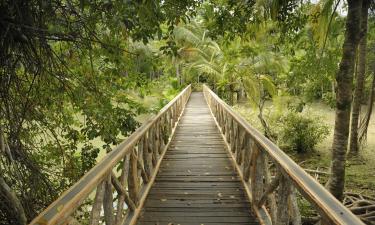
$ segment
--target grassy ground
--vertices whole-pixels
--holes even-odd
[[[375,116],[375,112],[372,116],[372,121],[370,122],[367,141],[367,145],[361,150],[361,154],[359,158],[347,161],[346,180],[346,191],[360,193],[370,196],[375,196]],[[315,115],[319,115],[322,119],[330,128],[330,134],[321,142],[316,146],[315,151],[307,154],[298,155],[298,154],[289,153],[290,156],[304,168],[324,170],[328,172],[331,156],[331,148],[333,137],[333,132],[335,116],[335,111],[324,104],[319,102],[320,103],[314,103],[308,104],[305,108]],[[254,127],[261,129],[261,126],[257,118],[257,111],[246,103],[241,103],[234,106],[234,109],[247,119]],[[270,104],[268,104],[266,112],[276,107]],[[325,178],[320,181],[324,182]]]

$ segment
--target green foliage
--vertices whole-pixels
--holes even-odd
[[[315,118],[302,112],[306,101],[322,100],[330,106],[334,106],[335,75],[340,60],[345,18],[334,11],[337,0],[325,0],[313,5],[310,1],[256,0],[244,1],[222,0],[198,1],[194,0],[132,1],[70,1],[17,1],[5,0],[0,6],[0,24],[4,31],[0,35],[0,125],[9,144],[14,161],[10,163],[5,154],[0,155],[0,173],[21,199],[29,219],[46,206],[94,165],[101,154],[110,150],[140,125],[138,118],[144,114],[155,113],[166,104],[188,83],[193,83],[194,90],[201,90],[201,83],[209,84],[224,99],[233,104],[241,97],[257,108],[280,138],[280,142],[287,148],[300,152],[311,151],[317,142],[327,134],[327,129]],[[0,224],[14,224],[5,204],[0,204],[0,215],[7,217]],[[369,47],[374,45],[374,16],[369,21]],[[374,58],[373,51],[369,51],[369,66]],[[271,99],[275,108],[267,107]],[[288,95],[277,99],[280,93]],[[277,101],[283,102],[283,106],[277,106]]]
[[[254,6],[256,1],[253,0],[249,1],[216,0],[212,0],[203,5],[203,17],[206,21],[207,27],[210,32],[210,37],[216,37],[220,36],[230,40],[232,40],[237,36],[246,33],[247,28],[247,24],[253,23],[256,19],[253,15],[255,10],[253,6]]]
[[[277,76],[277,83],[286,87],[286,89],[290,94],[303,97],[307,101],[321,100],[325,93],[334,92],[335,75],[338,68],[338,64],[341,58],[341,49],[343,41],[343,35],[342,30],[344,29],[343,18],[336,13],[333,13],[333,9],[330,4],[334,1],[326,0],[328,1],[322,1],[318,4],[306,4],[301,9],[303,14],[307,16],[304,26],[297,31],[298,35],[292,35],[294,38],[287,37],[290,43],[283,43],[282,49],[289,62],[290,68],[288,72]]]
[[[158,111],[172,100],[181,90],[181,89],[179,86],[177,79],[174,77],[169,77],[168,80],[169,85],[163,88],[162,92],[161,90],[161,95],[159,99],[158,105],[156,109],[153,111]]]
[[[332,108],[335,108],[336,104],[336,97],[335,93],[329,92],[327,92],[323,94],[322,98],[323,102],[324,102],[329,106]]]
[[[95,147],[91,144],[85,144],[81,149],[81,160],[82,164],[81,175],[82,176],[95,165],[100,149]]]
[[[278,122],[279,128],[279,133],[278,140],[281,146],[286,149],[295,151],[298,153],[305,153],[313,150],[315,145],[325,138],[329,132],[328,127],[323,123],[321,121],[319,117],[311,116],[304,113],[292,112],[288,112],[280,118]]]

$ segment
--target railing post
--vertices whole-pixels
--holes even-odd
[[[222,132],[225,137],[226,137],[226,131],[227,133],[226,127],[227,129],[226,125],[226,121],[227,123],[226,118],[224,112],[224,110],[221,106],[220,111],[220,115],[221,119],[220,126],[222,128]]]
[[[148,144],[148,139],[147,135],[144,135],[141,140],[142,143],[143,144],[138,147],[142,148],[142,153],[144,168],[147,175],[148,176],[150,176],[152,171],[152,160],[150,156]]]
[[[155,156],[156,160],[156,162],[158,161],[159,157],[159,150],[158,146],[159,148],[158,137],[158,129],[157,131],[158,127],[156,122],[153,127],[153,152]],[[155,163],[154,167],[156,165]]]
[[[163,153],[162,152],[164,148],[164,141],[162,127],[163,129],[163,118],[160,118],[158,122],[157,136],[158,142],[157,141],[158,145],[158,151],[159,155]]]
[[[104,218],[106,225],[113,225],[114,223],[113,204],[113,196],[111,179],[111,175],[110,173],[105,181],[104,200],[103,206],[104,210]]]
[[[160,133],[160,128],[159,130],[160,124],[160,119],[158,119],[155,124],[154,127],[155,125],[155,142],[154,140],[155,147],[154,145],[155,150],[159,156],[159,153],[160,155],[162,149],[160,147],[160,137],[159,139]]]
[[[162,127],[163,127],[162,132],[163,142],[165,146],[168,142],[169,136],[170,134],[169,135],[168,115],[168,111],[163,117],[163,122]]]
[[[138,201],[139,185],[138,168],[137,164],[138,164],[136,156],[134,150],[135,152],[134,146],[132,152],[130,155],[129,169],[128,186],[130,199],[137,205],[138,205]]]
[[[170,123],[169,121],[170,129],[170,133],[171,133],[174,127],[175,122],[174,120],[175,110],[174,112],[174,108],[172,105],[170,112]]]
[[[89,225],[97,225],[99,224],[100,214],[103,203],[104,189],[104,185],[105,181],[102,181],[97,187],[95,196],[94,201],[94,205],[93,203],[92,210],[90,216]]]
[[[232,152],[234,153],[236,151],[237,135],[237,124],[236,122],[232,120],[232,122],[230,128],[231,132],[230,133],[230,147]]]
[[[258,145],[254,141],[252,144],[251,165],[251,182],[252,196],[253,204],[257,205],[263,192],[264,186],[263,178],[264,164],[264,153],[260,150]]]
[[[241,126],[238,123],[237,125],[237,129],[236,146],[236,162],[240,165],[242,165],[244,160],[243,159],[244,152],[244,148],[246,148],[245,140],[245,133]]]
[[[302,224],[301,220],[301,216],[300,211],[298,205],[296,193],[296,191],[295,187],[291,186],[291,192],[289,196],[288,205],[289,203],[289,208],[291,216],[291,220],[293,225],[298,225]]]
[[[157,152],[155,148],[155,126],[151,126],[148,132],[148,151],[151,155],[152,163],[152,165],[154,168],[157,163],[157,158],[158,160],[157,153]]]
[[[142,182],[144,183],[148,183],[149,181],[149,174],[146,170],[145,162],[144,159],[144,155],[143,150],[144,152],[143,143],[143,138],[141,138],[138,143],[137,146],[137,153],[138,171],[139,169],[138,174],[140,174],[142,178]]]
[[[264,194],[266,194],[267,198],[268,206],[271,219],[274,224],[276,221],[277,215],[277,207],[275,195],[274,190],[271,191],[270,189],[268,194],[267,191],[268,190],[265,190]],[[270,187],[272,189],[273,187],[272,188],[271,174],[269,168],[269,161],[267,156],[265,156],[264,159],[265,160],[264,165],[264,177],[266,189]],[[275,189],[277,188],[279,176],[281,174],[276,174],[275,179],[275,180],[277,183],[275,187]]]
[[[277,196],[277,218],[276,225],[288,225],[289,223],[288,203],[288,199],[290,194],[291,188],[291,186],[287,179],[288,178],[285,178],[283,174],[281,174]]]
[[[165,114],[161,117],[161,138],[164,145],[166,145],[167,144],[169,135],[168,132],[167,115],[167,113]]]
[[[207,99],[209,100],[208,104],[211,110],[213,115],[216,116],[216,104],[215,103],[211,101],[211,98]]]
[[[231,119],[232,121],[231,117],[230,117],[226,115],[225,122],[225,135],[227,143],[228,143],[229,145],[232,140],[230,140],[230,135],[232,131],[231,128]]]
[[[252,140],[251,140],[249,135],[248,134],[244,134],[244,151],[243,176],[245,181],[248,182],[250,177],[251,163],[252,148],[251,150],[252,143]]]
[[[128,177],[129,171],[129,155],[128,155],[123,158],[123,162],[121,174],[120,179],[120,184],[123,188],[125,185]],[[122,213],[125,200],[125,195],[123,194],[119,194],[117,206],[117,211],[115,220],[115,224],[117,225],[121,222],[122,218]]]
[[[178,116],[177,103],[179,101],[176,101],[176,102],[173,106],[174,111],[174,115],[172,127],[174,127],[176,122],[177,122]]]

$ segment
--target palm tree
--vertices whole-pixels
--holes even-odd
[[[358,125],[362,99],[364,86],[365,74],[366,70],[367,48],[367,24],[368,16],[369,0],[363,0],[363,3],[361,13],[361,30],[360,34],[361,34],[358,51],[358,64],[357,68],[358,68],[356,79],[356,86],[354,94],[353,102],[351,123],[350,138],[349,153],[348,151],[349,156],[354,156],[358,155],[359,150],[358,143],[359,139],[358,138]]]
[[[181,86],[182,82],[183,84],[182,77],[182,69],[185,63],[187,63],[196,57],[196,55],[200,52],[202,48],[206,43],[207,39],[206,34],[206,30],[204,30],[199,22],[192,20],[190,23],[181,25],[176,27],[173,32],[173,38],[176,43],[177,49],[176,53],[172,55],[172,62],[176,70],[176,76]]]
[[[199,19],[192,21],[188,24],[182,25],[174,29],[174,38],[178,47],[177,53],[174,57],[173,62],[179,68],[186,68],[186,72],[196,71],[198,76],[204,74],[210,77],[215,83],[222,84],[225,79],[225,76],[227,72],[227,64],[224,59],[222,50],[218,44],[207,36],[207,30],[203,26]],[[181,74],[181,70],[179,70],[177,75]]]
[[[241,78],[243,84],[246,92],[251,104],[258,108],[259,112],[258,117],[263,127],[266,137],[267,137],[274,141],[276,139],[276,135],[271,130],[267,122],[263,116],[265,102],[269,96],[273,97],[276,93],[276,88],[273,82],[273,76],[277,74],[281,74],[288,71],[288,64],[285,58],[279,54],[268,50],[268,45],[259,45],[260,41],[254,41],[249,45],[254,46],[252,55],[242,59],[238,65],[238,73]]]
[[[356,50],[358,45],[359,39],[361,12],[362,0],[348,0],[348,13],[346,21],[346,25],[345,38],[343,46],[343,54],[339,68],[339,70],[336,75],[337,87],[336,102],[336,111],[334,135],[332,150],[331,175],[327,184],[329,191],[338,199],[342,201],[345,181],[345,170],[346,154],[348,143],[350,114],[352,95],[352,84]]]

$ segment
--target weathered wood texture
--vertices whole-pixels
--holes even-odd
[[[139,220],[138,224],[142,225],[193,224],[259,224],[250,211],[250,205],[245,195],[240,179],[232,165],[223,140],[202,94],[193,92],[178,125],[174,136],[163,160],[154,184],[146,200],[144,209]]]

